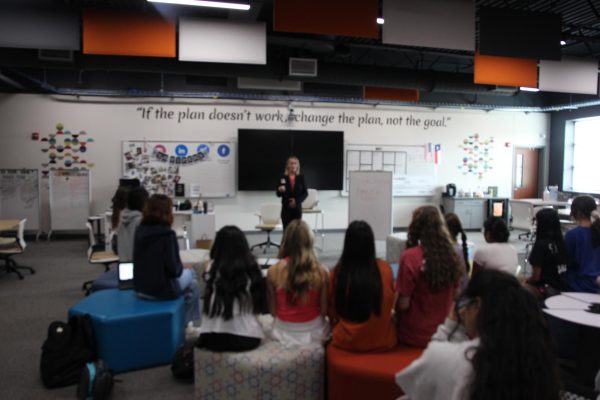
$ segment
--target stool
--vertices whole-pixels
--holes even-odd
[[[401,389],[395,382],[395,374],[409,365],[420,356],[425,349],[399,346],[387,352],[377,353],[355,353],[343,350],[330,345],[327,349],[327,363],[328,399],[342,399],[346,400],[359,399],[396,399],[403,394]]]
[[[183,296],[173,300],[151,300],[139,298],[133,290],[108,289],[96,292],[85,298],[75,305],[69,311],[69,316],[89,314],[92,320],[97,347],[98,357],[107,362],[116,373],[171,363],[175,351],[184,341],[184,324],[185,314]]]
[[[205,350],[195,349],[194,359],[195,377],[195,399],[256,399],[299,400],[309,399],[320,400],[324,398],[325,354],[324,348],[320,345],[316,344],[309,347],[293,348],[284,348],[279,342],[268,340],[258,348],[252,351],[236,353],[227,352],[219,353]]]

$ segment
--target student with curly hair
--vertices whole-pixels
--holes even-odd
[[[206,283],[206,289],[203,305],[203,314],[199,337],[196,343],[196,347],[208,349],[214,351],[245,351],[257,348],[264,336],[263,330],[256,316],[264,309],[265,299],[265,283],[260,269],[254,257],[250,251],[246,237],[240,229],[234,226],[225,226],[218,231],[210,252],[211,262],[204,276]]]
[[[329,338],[329,327],[324,318],[327,313],[328,272],[319,262],[314,251],[312,231],[304,221],[299,219],[295,219],[290,222],[285,230],[279,254],[281,261],[269,268],[267,276],[267,294],[269,310],[274,317],[272,336],[287,346],[304,345],[312,343],[322,343]]]
[[[510,233],[504,219],[497,217],[489,217],[484,224],[484,237],[487,243],[479,247],[475,252],[473,259],[473,267],[472,276],[482,269],[497,269],[514,275],[517,271],[518,265],[518,256],[514,247],[508,243]]]
[[[595,200],[590,196],[578,196],[573,201],[571,205],[571,217],[578,223],[577,227],[572,229],[565,234],[565,241],[568,257],[567,271],[565,275],[567,284],[571,291],[586,292],[596,293],[600,288],[600,215],[597,210],[597,206]]]
[[[329,316],[333,328],[331,345],[351,351],[384,351],[396,346],[396,333],[392,315],[395,299],[393,276],[390,264],[376,257],[373,231],[366,221],[353,221],[346,231],[343,251],[340,259],[331,273]]]
[[[557,362],[543,315],[536,299],[513,276],[501,271],[486,269],[473,276],[457,304],[456,308],[438,329],[421,357],[396,375],[396,381],[410,400],[494,400],[519,399],[558,400],[560,388]]]
[[[396,290],[399,296],[396,306],[397,334],[399,342],[413,346],[425,347],[429,341],[437,326],[442,323],[452,304],[459,283],[463,275],[463,271],[451,241],[447,228],[440,212],[435,206],[423,206],[414,211],[408,231],[408,236],[406,247],[400,258],[398,277],[396,281]]]

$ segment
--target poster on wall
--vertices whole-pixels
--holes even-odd
[[[176,187],[183,190],[183,197],[233,197],[235,193],[235,145],[231,142],[137,141],[124,141],[122,149],[123,177],[137,178],[151,194],[165,194],[172,197],[176,195]]]

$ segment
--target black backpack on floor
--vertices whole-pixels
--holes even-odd
[[[82,371],[77,389],[77,398],[80,400],[90,399],[97,400],[104,400],[109,398],[114,382],[113,373],[110,369],[107,363],[99,359],[99,361],[87,363]]]
[[[52,388],[73,385],[78,383],[84,366],[96,358],[95,340],[91,320],[88,315],[71,317],[67,323],[60,321],[53,321],[48,328],[47,338],[42,347],[40,370],[43,384],[48,388]]]

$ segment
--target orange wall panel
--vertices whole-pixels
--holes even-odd
[[[275,0],[274,9],[274,31],[309,33],[328,35],[379,38],[379,29],[376,20],[379,15],[379,0]]]
[[[377,100],[410,101],[415,102],[419,101],[419,91],[415,89],[402,89],[394,88],[374,87],[366,86],[364,88],[363,95],[364,99]]]
[[[516,86],[537,87],[538,71],[537,60],[531,59],[516,58],[492,56],[486,56],[476,53],[474,60],[474,83],[507,86]]]
[[[83,14],[83,54],[139,56],[160,57],[176,57],[176,26],[175,21],[166,20],[160,16],[145,15],[126,12],[119,12],[104,10],[85,10]]]

